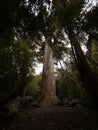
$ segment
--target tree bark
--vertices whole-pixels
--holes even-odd
[[[54,68],[54,61],[51,42],[49,39],[46,39],[45,47],[44,52],[44,61],[43,68],[42,81],[41,92],[40,101],[42,105],[47,106],[53,105],[58,103],[59,100],[57,96],[56,95],[56,87],[55,83]]]
[[[96,76],[93,72],[85,57],[83,52],[80,46],[80,45],[75,37],[71,37],[71,43],[74,48],[76,57],[77,57],[77,63],[81,78],[88,93],[88,94],[90,101],[93,106],[98,107],[98,83],[96,79]]]

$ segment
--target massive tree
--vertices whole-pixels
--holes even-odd
[[[56,87],[55,83],[54,68],[54,60],[52,48],[52,44],[51,39],[49,39],[47,38],[45,43],[44,56],[43,72],[42,76],[42,80],[41,93],[40,102],[41,100],[42,105],[52,105],[58,103],[59,100],[58,99],[56,95]]]

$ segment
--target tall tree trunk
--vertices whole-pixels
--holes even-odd
[[[56,88],[55,84],[54,69],[54,61],[52,49],[51,47],[53,47],[49,44],[51,44],[51,41],[48,39],[46,39],[45,47],[44,52],[44,61],[43,70],[42,79],[41,94],[40,100],[42,105],[47,106],[55,104],[58,102],[58,99],[56,95]]]
[[[77,57],[77,62],[80,73],[80,75],[85,87],[86,87],[90,100],[93,106],[94,105],[95,107],[98,106],[98,82],[96,80],[96,76],[93,72],[87,61],[81,48],[80,45],[75,37],[71,37],[71,43],[74,48],[76,57]]]

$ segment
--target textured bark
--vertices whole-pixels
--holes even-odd
[[[42,105],[48,106],[51,105],[56,104],[58,101],[58,99],[56,95],[56,88],[55,84],[54,69],[54,60],[53,56],[52,47],[50,44],[51,40],[50,42],[47,38],[45,45],[44,55],[44,59],[43,72],[42,79],[41,94],[40,100]]]
[[[80,73],[80,75],[85,87],[86,87],[87,91],[89,95],[90,100],[92,104],[92,105],[97,106],[98,106],[98,82],[96,80],[96,76],[93,72],[88,63],[80,46],[80,45],[75,37],[72,37],[71,42],[72,42],[72,46],[74,47],[76,58],[77,56],[77,62]]]

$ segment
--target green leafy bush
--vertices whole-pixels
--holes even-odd
[[[57,94],[60,99],[64,100],[66,98],[77,98],[79,99],[81,104],[86,105],[88,102],[88,100],[85,88],[83,86],[81,81],[79,77],[79,73],[78,70],[70,71],[70,72],[62,70],[61,71],[60,70],[57,78],[56,81]]]
[[[26,90],[26,95],[32,96],[36,101],[39,95],[41,83],[41,75],[37,75],[35,76],[31,76],[31,80],[28,84]]]

